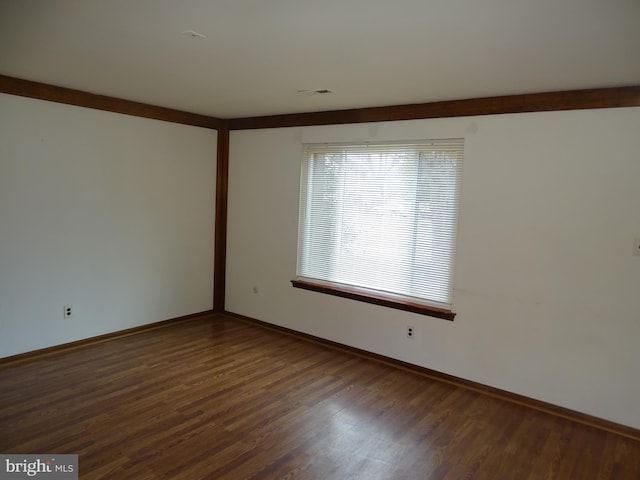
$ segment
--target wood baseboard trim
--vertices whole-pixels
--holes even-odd
[[[318,344],[397,368],[415,373],[428,378],[470,390],[499,399],[562,418],[640,442],[640,429],[638,429],[542,401],[437,371],[343,344],[246,316],[226,311],[216,317],[226,316],[287,335],[293,336],[303,340]]]
[[[139,326],[117,331],[110,333],[58,345],[6,357],[0,358],[0,366],[33,360],[63,351],[71,350],[85,347],[129,336],[135,335],[170,326],[203,318],[209,316],[214,317],[213,309],[205,311]]]

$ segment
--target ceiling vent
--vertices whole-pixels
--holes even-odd
[[[303,95],[325,95],[333,93],[333,91],[325,88],[326,89],[306,90],[308,89],[297,90],[297,93]]]
[[[205,39],[207,38],[204,34],[197,32],[193,30],[187,30],[182,32],[183,35],[188,36],[194,39]]]

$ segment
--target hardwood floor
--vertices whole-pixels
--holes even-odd
[[[640,479],[640,442],[609,433],[494,398],[227,317],[214,317],[191,321],[119,339],[0,366],[0,453],[79,453],[80,479],[289,479],[381,480],[428,479],[588,479]]]

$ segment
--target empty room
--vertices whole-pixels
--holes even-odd
[[[241,0],[0,0],[0,478],[235,480],[331,480],[587,479],[637,480],[640,475],[640,5],[637,0],[411,0],[385,1]]]

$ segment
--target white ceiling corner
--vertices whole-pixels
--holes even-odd
[[[0,74],[224,118],[416,103],[500,95],[590,88],[640,85],[640,0],[401,0],[179,0],[0,0]],[[332,89],[328,95],[300,95],[299,90]],[[190,30],[206,35],[205,39],[183,34]]]

